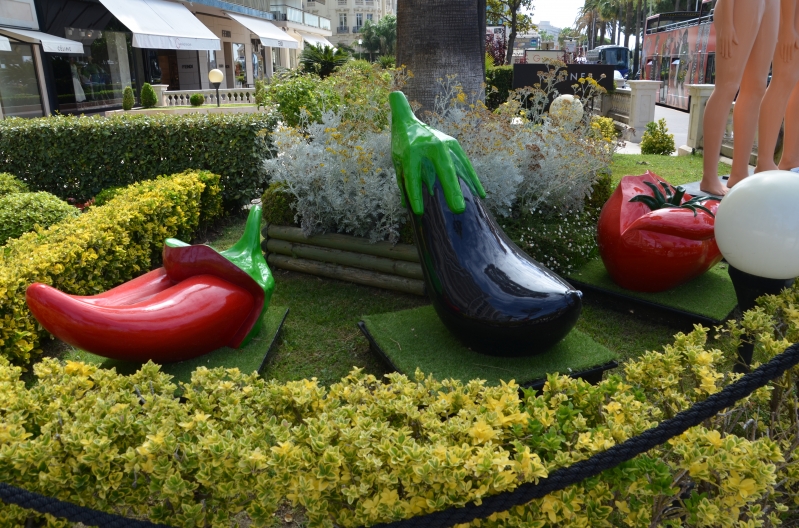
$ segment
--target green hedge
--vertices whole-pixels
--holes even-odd
[[[19,181],[16,177],[11,174],[5,173],[0,173],[0,197],[4,196],[8,194],[16,193],[29,192],[29,188],[23,182]]]
[[[308,528],[354,528],[414,517],[475,501],[537,480],[636,436],[724,388],[732,381],[720,368],[725,362],[720,351],[706,346],[707,330],[700,328],[688,335],[679,334],[662,352],[650,352],[624,366],[624,377],[615,373],[596,385],[552,374],[538,397],[530,390],[522,397],[513,381],[490,387],[481,381],[436,380],[417,372],[413,380],[393,372],[383,381],[358,370],[327,388],[313,379],[282,383],[232,369],[195,369],[190,382],[181,384],[182,399],[175,398],[176,385],[151,362],[129,377],[84,363],[47,358],[33,367],[38,381],[26,386],[19,371],[0,358],[0,482],[89,507],[184,528],[244,526],[271,527],[290,514],[306,518]],[[794,452],[797,442],[795,373],[787,373],[726,411],[617,467],[569,487],[466,526],[485,528],[641,527],[726,528],[788,525],[798,516],[799,462]],[[743,318],[756,340],[757,357],[766,360],[785,349],[785,340],[774,339],[776,327],[788,339],[799,340],[799,313],[789,308],[799,302],[796,288],[769,299]],[[31,512],[0,504],[0,526],[23,526]],[[727,332],[740,335],[742,328],[732,321]]]
[[[513,75],[513,66],[499,66],[486,69],[486,106],[490,109],[495,109],[501,104],[507,101],[509,93],[512,89]],[[497,91],[492,91],[490,87],[495,87]]]
[[[270,155],[269,135],[276,122],[272,114],[255,114],[121,115],[107,118],[66,116],[35,119],[6,119],[0,123],[0,155],[3,170],[14,174],[33,190],[43,190],[65,199],[74,198],[80,202],[86,201],[107,187],[117,187],[152,178],[159,174],[172,174],[192,169],[209,170],[221,176],[222,196],[228,208],[261,195],[267,178],[261,162]]]
[[[24,192],[10,194],[0,197],[0,245],[4,245],[9,239],[18,237],[27,232],[32,231],[35,227],[46,228],[68,218],[73,218],[80,215],[80,211],[66,202],[47,192],[39,192],[33,193]]]
[[[27,233],[9,242],[0,253],[0,354],[17,364],[26,365],[42,351],[38,348],[42,338],[48,335],[39,325],[28,309],[25,300],[25,289],[34,282],[46,283],[70,294],[93,295],[120,284],[150,270],[154,261],[160,258],[164,240],[174,236],[188,241],[199,225],[221,214],[219,175],[195,171],[138,183],[122,190],[104,206],[94,207],[77,218],[56,224],[44,231]]]

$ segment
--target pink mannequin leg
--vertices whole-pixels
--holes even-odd
[[[782,170],[790,170],[799,166],[799,84],[796,84],[791,94],[785,113],[785,124],[783,148],[783,153],[778,168]]]
[[[724,195],[728,190],[719,182],[717,170],[723,134],[731,105],[740,88],[735,114],[735,129],[736,157],[740,159],[736,167],[735,160],[730,185],[748,175],[748,158],[754,139],[754,130],[772,55],[776,46],[777,30],[779,22],[779,0],[720,0],[716,9],[715,23],[719,24],[729,16],[729,10],[733,9],[732,18],[738,43],[730,43],[730,55],[716,52],[716,86],[707,104],[704,117],[704,149],[703,178],[699,185],[702,191],[717,195]],[[717,26],[717,32],[726,30],[729,35],[730,29]]]
[[[791,61],[786,64],[776,52],[773,63],[773,72],[771,82],[762,101],[758,125],[759,144],[758,149],[758,161],[755,173],[770,170],[775,170],[779,167],[774,161],[774,155],[780,127],[786,114],[789,99],[799,79],[799,53],[794,53]]]
[[[796,89],[799,78],[799,51],[797,50],[799,33],[799,0],[781,0],[781,17],[777,48],[773,56],[772,79],[761,105],[758,129],[759,139],[757,172],[778,169],[774,156],[780,127],[783,122],[792,93],[799,93]],[[793,120],[788,119],[790,126],[794,126]]]
[[[734,153],[731,173],[726,186],[730,188],[749,175],[748,167],[758,123],[761,104],[767,88],[768,75],[773,55],[776,48],[779,23],[779,5],[777,1],[774,6],[767,8],[745,70],[733,117],[734,123]]]

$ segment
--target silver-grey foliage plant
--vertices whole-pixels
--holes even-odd
[[[559,70],[555,67],[543,74],[541,86],[515,92],[499,110],[491,112],[481,103],[465,95],[453,77],[439,80],[442,90],[434,112],[422,117],[430,125],[458,139],[471,161],[486,191],[486,204],[496,215],[507,216],[515,205],[533,209],[543,202],[569,210],[580,210],[599,172],[609,165],[616,145],[595,132],[587,115],[578,121],[543,113],[544,100],[553,94]],[[273,133],[278,156],[264,162],[272,180],[285,183],[292,196],[305,235],[333,231],[367,237],[374,241],[382,240],[397,241],[401,224],[406,220],[390,155],[390,126],[379,130],[341,121],[340,112],[323,112],[321,123],[304,123],[302,128],[280,127]],[[580,85],[583,97],[596,87]]]

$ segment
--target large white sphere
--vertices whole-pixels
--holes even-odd
[[[578,123],[583,116],[583,106],[580,100],[573,95],[561,95],[554,99],[550,106],[549,112],[550,116],[554,117],[564,124],[568,123],[573,125]]]
[[[722,254],[733,267],[750,274],[771,279],[789,279],[799,276],[799,174],[786,171],[766,171],[748,177],[733,187],[722,200],[717,211],[715,221],[715,237]]]

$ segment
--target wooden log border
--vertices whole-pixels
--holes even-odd
[[[261,231],[264,237],[262,248],[271,267],[306,273],[365,285],[423,296],[426,294],[422,271],[416,246],[407,244],[391,244],[387,242],[370,243],[368,239],[340,234],[326,234],[306,237],[298,227],[269,224]]]

